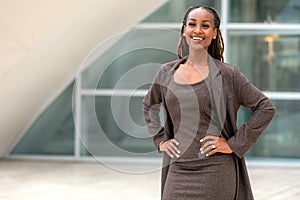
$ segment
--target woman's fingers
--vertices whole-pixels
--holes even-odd
[[[211,140],[209,141],[208,141],[205,143],[204,144],[200,149],[201,154],[205,154],[210,151],[216,148],[216,142]]]
[[[181,152],[180,151],[177,146],[180,144],[174,139],[170,139],[172,140],[165,141],[165,142],[161,144],[162,150],[163,151],[169,156],[169,157],[174,158],[174,156],[179,157]]]
[[[208,140],[216,140],[220,138],[220,137],[208,135],[208,136],[203,137],[205,138],[200,139],[200,142],[204,142]]]
[[[221,137],[209,136],[207,136],[203,138],[199,141],[204,143],[200,150],[201,154],[205,154],[206,156],[210,156],[218,152],[222,153],[229,154],[233,152],[229,146],[225,138]]]

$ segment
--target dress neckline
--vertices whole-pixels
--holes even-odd
[[[172,82],[176,84],[176,85],[183,86],[190,86],[188,87],[192,86],[196,86],[201,84],[208,80],[209,74],[202,80],[192,83],[179,83],[175,81],[174,74],[176,73],[173,73],[172,78]]]

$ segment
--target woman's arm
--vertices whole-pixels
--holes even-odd
[[[179,149],[176,147],[180,144],[176,140],[171,138],[169,133],[168,135],[165,128],[161,124],[160,116],[160,112],[163,100],[163,88],[159,72],[158,72],[150,88],[143,101],[142,105],[142,109],[144,113],[144,117],[146,125],[147,125],[148,131],[155,145],[159,152],[166,152],[170,157],[174,157],[174,156],[178,157],[180,153]]]
[[[142,104],[142,108],[144,115],[144,119],[148,129],[148,131],[153,140],[154,144],[159,151],[160,144],[165,141],[169,139],[170,139],[168,135],[165,131],[165,129],[161,124],[160,116],[159,116],[163,99],[162,83],[161,72],[162,74],[161,68],[157,73],[146,95],[143,100]]]
[[[258,89],[240,72],[238,68],[235,68],[234,75],[235,94],[239,104],[251,110],[253,114],[249,120],[240,127],[233,137],[232,137],[227,141],[229,146],[238,157],[242,158],[249,148],[253,146],[253,145],[264,130],[268,125],[273,117],[275,113],[275,109],[270,100]]]
[[[275,112],[275,108],[267,97],[259,90],[241,73],[236,66],[234,69],[233,83],[234,93],[237,105],[233,105],[232,107],[242,105],[247,108],[251,110],[253,114],[249,120],[249,121],[242,125],[238,130],[233,137],[231,137],[227,142],[224,137],[206,136],[199,141],[203,143],[201,150],[200,148],[201,153],[207,156],[213,155],[218,152],[228,154],[233,152],[240,158],[244,156],[247,151],[257,140],[260,135],[270,122],[273,117]],[[228,102],[229,104],[233,102]]]

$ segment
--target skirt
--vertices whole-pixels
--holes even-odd
[[[233,155],[229,154],[223,154],[219,153],[214,155],[200,159],[190,161],[182,162],[172,162],[170,165],[167,177],[164,188],[162,200],[235,200],[236,188],[237,182],[236,167]]]

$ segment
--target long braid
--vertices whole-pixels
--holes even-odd
[[[184,16],[183,22],[182,23],[181,32],[178,44],[177,53],[178,57],[181,58],[189,54],[188,47],[185,37],[183,34],[184,32],[184,28],[186,25],[187,19],[190,12],[195,9],[200,8],[204,8],[214,16],[214,23],[216,29],[217,27],[217,34],[216,39],[213,39],[209,47],[208,48],[208,53],[214,58],[219,60],[223,62],[224,60],[223,56],[224,48],[224,43],[222,35],[220,29],[220,24],[221,22],[220,17],[218,13],[214,8],[206,6],[197,5],[189,8],[187,10]]]

